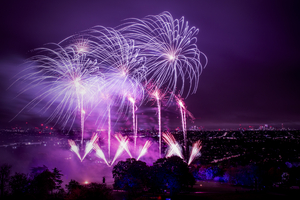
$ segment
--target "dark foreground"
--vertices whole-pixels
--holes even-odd
[[[267,199],[276,200],[282,200],[282,199],[286,200],[299,199],[300,191],[298,190],[286,190],[276,189],[268,191],[257,191],[250,189],[228,185],[229,184],[224,184],[217,182],[208,182],[200,181],[195,184],[192,192],[186,193],[181,193],[171,197],[168,192],[164,194],[159,195],[145,194],[139,198],[128,197],[127,193],[123,191],[114,191],[113,194],[115,200],[135,199],[140,200],[150,200],[155,199],[168,200],[166,199],[175,200],[200,200],[198,199],[205,200],[236,200],[240,199],[245,200],[269,200]]]

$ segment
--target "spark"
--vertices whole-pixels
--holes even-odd
[[[183,156],[181,151],[180,148],[179,144],[177,143],[174,137],[171,133],[163,133],[163,138],[166,143],[167,143],[170,148],[166,155],[167,158],[174,154],[178,156],[183,159]]]
[[[98,141],[99,137],[98,138],[97,134],[93,134],[93,137],[92,135],[91,140],[86,143],[85,152],[85,153],[82,159],[80,160],[83,161],[86,156],[93,148],[94,144]]]
[[[129,95],[128,100],[133,104],[135,104],[135,100],[130,96]]]
[[[190,157],[188,163],[188,165],[190,165],[197,155],[201,149],[202,148],[201,143],[201,141],[199,140],[193,144],[192,153],[191,151]]]
[[[95,144],[94,142],[93,147],[96,152],[96,155],[100,158],[104,160],[106,164],[110,167],[110,166],[107,161],[103,152],[100,148],[98,144],[96,142]]]
[[[71,147],[71,151],[73,151],[77,156],[81,161],[81,156],[79,154],[79,150],[78,146],[76,146],[75,142],[72,140],[68,140],[68,142]]]
[[[116,139],[120,142],[120,144],[118,148],[114,158],[112,162],[111,161],[111,166],[113,165],[116,159],[120,156],[124,149],[125,149],[131,158],[132,158],[132,157],[129,151],[128,146],[128,141],[129,141],[127,137],[122,137],[122,135],[121,134],[117,134],[116,136],[115,134]]]
[[[173,54],[169,54],[168,57],[170,62],[171,61],[175,60],[175,56]]]
[[[138,156],[137,160],[138,160],[147,153],[148,148],[151,146],[151,142],[148,140],[147,140],[142,149],[139,156]]]
[[[115,137],[119,142],[121,147],[126,150],[126,151],[129,155],[131,159],[132,157],[132,156],[130,152],[127,143],[128,145],[129,138],[128,140],[127,136],[124,137],[120,134],[116,134]]]
[[[186,109],[183,102],[180,98],[180,97],[175,96],[177,100],[177,102],[179,106],[181,115],[182,127],[184,139],[184,148],[186,154],[187,148],[187,137],[186,122]]]

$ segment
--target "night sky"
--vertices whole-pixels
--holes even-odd
[[[7,89],[14,80],[13,76],[21,69],[19,65],[28,57],[32,49],[40,47],[49,42],[59,42],[69,36],[97,25],[109,27],[115,27],[121,24],[124,19],[132,17],[137,18],[159,14],[164,11],[169,11],[175,19],[184,16],[191,26],[199,28],[197,46],[208,58],[208,64],[201,75],[198,92],[185,100],[188,109],[192,112],[196,119],[193,125],[202,126],[206,128],[234,128],[260,125],[267,124],[278,127],[283,123],[285,128],[300,128],[300,67],[300,5],[298,1],[212,1],[190,0],[137,0],[103,1],[99,0],[89,1],[67,1],[63,0],[55,1],[11,1],[2,1],[0,9],[0,40],[0,90],[1,100],[0,115],[2,127],[9,127],[28,120],[36,120],[36,116],[29,113],[22,113],[11,122],[7,122],[22,109],[23,103],[29,100],[24,97],[18,97],[14,98],[17,94],[15,89]],[[193,124],[189,122],[188,126]]]

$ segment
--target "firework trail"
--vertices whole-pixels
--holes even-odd
[[[93,147],[96,152],[96,155],[100,158],[104,160],[106,164],[110,167],[110,166],[107,161],[103,152],[100,148],[96,142],[95,144],[94,142]]]
[[[157,88],[162,89],[164,86],[166,93],[170,91],[175,92],[178,87],[182,96],[186,85],[188,85],[188,90],[186,96],[197,91],[199,81],[199,77],[204,67],[205,69],[207,62],[207,57],[201,52],[200,52],[196,44],[197,40],[196,36],[199,30],[194,27],[189,27],[188,22],[185,22],[184,17],[177,19],[173,19],[172,15],[168,12],[164,12],[158,15],[152,15],[148,16],[143,19],[131,19],[117,28],[125,37],[135,40],[140,51],[140,55],[147,57],[147,74],[149,82],[156,83],[153,89]],[[200,57],[204,59],[203,65],[200,61]],[[185,78],[189,80],[187,84],[185,81]]]
[[[95,143],[98,141],[99,137],[98,138],[97,134],[93,134],[93,135],[91,139],[91,140],[86,143],[85,152],[85,153],[82,159],[80,160],[83,161],[86,156],[93,148]]]
[[[191,151],[190,157],[188,163],[189,166],[191,163],[195,158],[201,149],[202,148],[201,143],[201,141],[199,140],[193,144],[192,153]]]
[[[179,144],[177,143],[174,137],[171,133],[163,133],[163,138],[166,143],[167,143],[170,148],[166,155],[167,158],[174,154],[178,156],[182,159],[183,159],[183,156],[181,151],[180,148]]]
[[[155,97],[157,102],[158,116],[158,121],[159,133],[158,131],[159,139],[159,158],[161,158],[161,140],[162,142],[161,138],[162,134],[161,136],[161,105],[160,101],[159,92],[157,89],[154,94]]]
[[[81,156],[79,154],[79,148],[78,148],[73,140],[68,140],[68,142],[71,147],[71,151],[72,151],[77,155],[80,160],[81,160]]]
[[[137,159],[138,160],[147,153],[148,148],[151,146],[151,142],[148,140],[147,140],[142,149]]]
[[[108,148],[108,160],[110,160],[111,154],[111,134],[112,130],[111,121],[111,108],[113,103],[113,99],[112,96],[104,91],[103,90],[101,87],[98,92],[99,92],[100,101],[105,101],[107,113],[107,132],[108,140],[107,138]],[[99,105],[99,103],[96,104]],[[97,119],[96,122],[98,121]]]
[[[83,147],[83,142],[84,128],[84,120],[85,112],[82,108],[81,113],[81,144]],[[83,106],[83,102],[81,105]]]
[[[129,95],[128,99],[132,104],[132,113],[133,125],[132,123],[134,138],[134,150],[136,150],[136,146],[137,134],[137,130],[135,116],[135,100],[130,96]]]
[[[177,102],[179,106],[181,114],[182,125],[184,140],[184,149],[186,153],[187,143],[187,138],[186,123],[186,110],[182,100],[181,101],[178,97],[177,99]]]
[[[109,161],[110,159],[110,154],[111,140],[111,108],[109,104],[108,106],[108,149]]]

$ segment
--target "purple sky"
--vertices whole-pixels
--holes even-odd
[[[208,58],[208,65],[201,75],[197,94],[188,97],[186,105],[196,118],[194,125],[210,128],[238,128],[240,123],[243,126],[268,124],[280,127],[282,122],[285,127],[300,128],[300,94],[299,90],[300,82],[300,25],[300,5],[294,1],[212,1],[190,0],[153,0],[145,1],[141,0],[131,1],[124,0],[102,1],[98,0],[90,1],[61,1],[15,1],[11,0],[0,7],[0,35],[1,39],[0,48],[0,92],[1,98],[0,115],[2,127],[18,124],[20,120],[35,119],[36,117],[26,113],[22,113],[11,123],[7,122],[22,108],[22,102],[27,102],[26,98],[13,99],[17,92],[13,90],[6,90],[13,80],[12,76],[21,69],[17,66],[29,55],[29,51],[50,42],[58,42],[71,35],[97,25],[112,27],[119,25],[126,17],[142,18],[148,15],[155,15],[167,10],[176,18],[184,16],[191,26],[196,26],[199,30],[197,46],[200,50],[205,53]],[[170,126],[177,125],[177,121],[170,120]],[[151,117],[155,119],[155,113]]]

